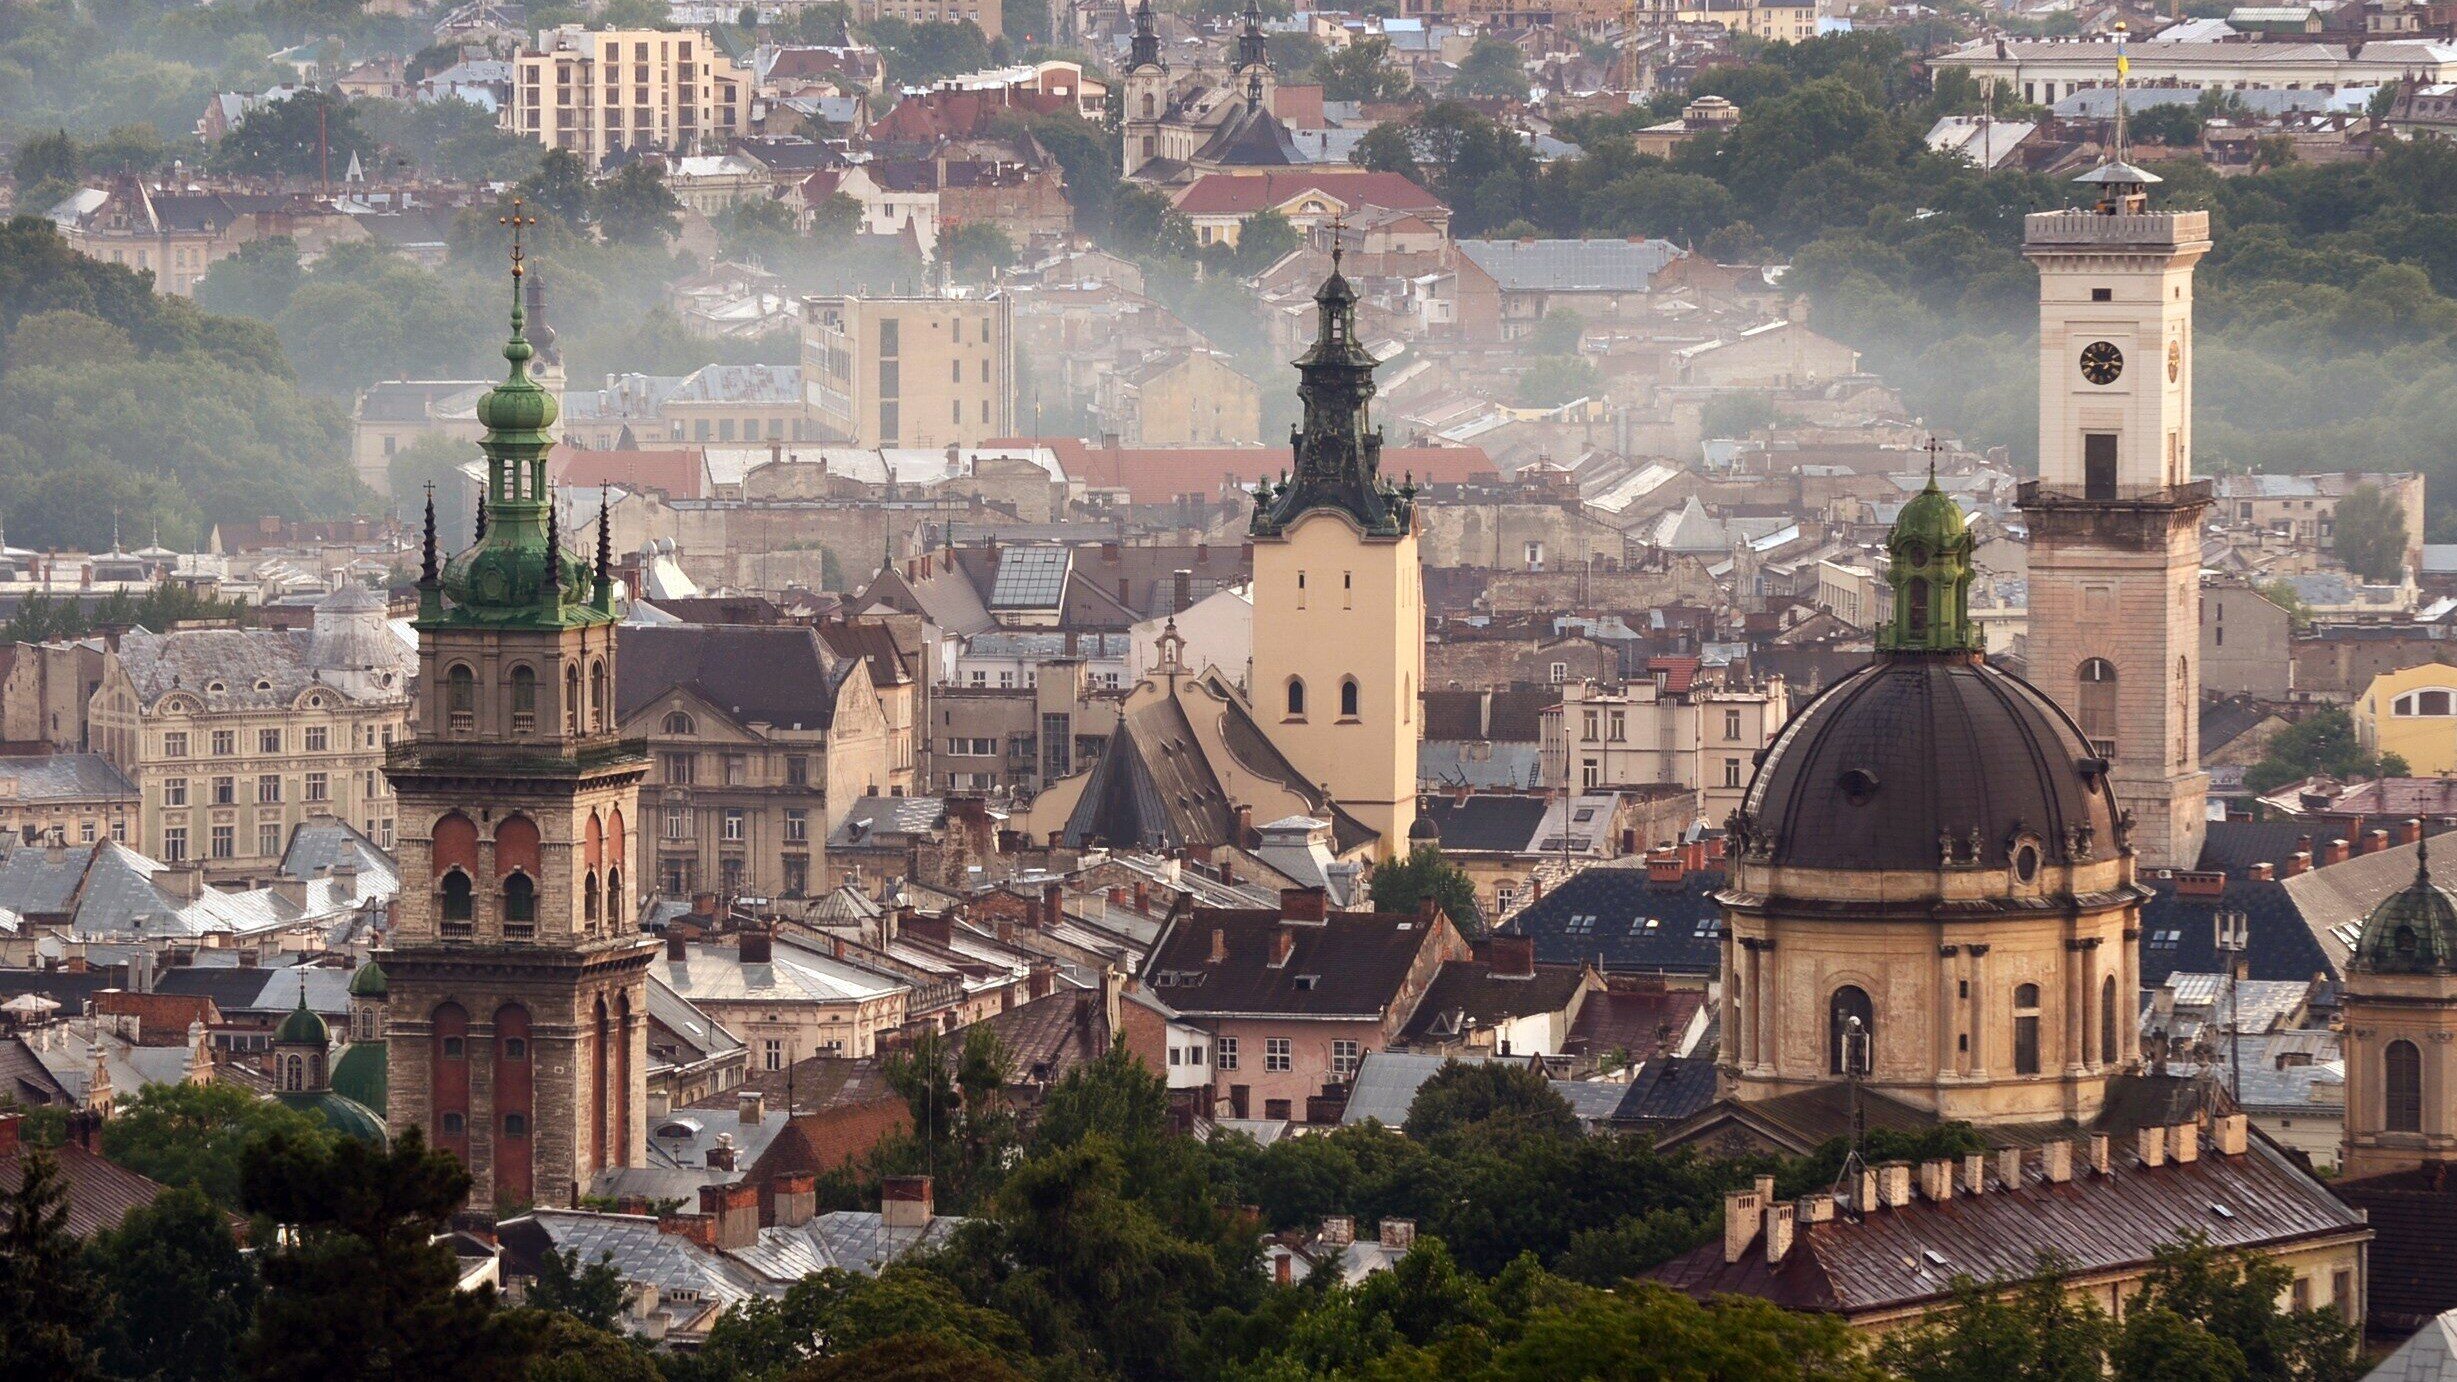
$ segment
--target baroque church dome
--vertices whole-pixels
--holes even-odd
[[[1936,870],[1941,867],[2010,868],[2025,881],[2042,865],[2110,858],[2125,845],[2104,762],[2066,711],[2027,681],[1986,663],[1966,610],[1971,540],[1960,511],[1931,478],[1928,488],[1906,504],[1889,538],[1893,615],[1878,632],[1878,657],[1807,703],[1769,745],[1731,827],[1744,860],[1773,866],[1825,870]]]
[[[2418,846],[2416,876],[2407,887],[2384,899],[2365,920],[2349,966],[2373,973],[2440,974],[2457,972],[2457,899],[2433,880],[2428,870],[2428,843]]]

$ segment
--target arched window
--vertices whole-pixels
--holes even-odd
[[[584,876],[584,920],[593,931],[600,919],[601,911],[600,879],[593,870]]]
[[[1154,118],[1156,109],[1155,96],[1148,92],[1142,95],[1142,116],[1146,119]]]
[[[2411,1041],[2399,1040],[2390,1043],[2383,1051],[2384,1103],[2384,1130],[2391,1132],[2420,1132],[2422,1128],[2422,1075],[2420,1049]]]
[[[594,659],[591,664],[589,676],[590,706],[590,732],[602,732],[607,726],[607,684],[605,666],[603,659]]]
[[[622,871],[619,866],[607,869],[604,893],[604,913],[611,923],[623,916],[626,906],[622,886]]]
[[[2100,1057],[2102,1065],[2113,1066],[2119,1061],[2119,1033],[2117,1013],[2117,982],[2113,975],[2105,977],[2102,984],[2100,1007]]]
[[[2040,991],[2038,985],[2025,983],[2016,987],[2013,1000],[2014,1016],[2014,1059],[2015,1073],[2023,1075],[2040,1074]]]
[[[455,868],[444,875],[440,885],[442,919],[447,922],[467,922],[472,919],[474,910],[474,894],[470,876]]]
[[[1286,694],[1287,715],[1291,717],[1303,717],[1306,712],[1306,690],[1302,678],[1291,677],[1287,683]]]
[[[450,729],[465,732],[474,726],[475,680],[473,670],[465,664],[456,663],[448,669],[446,676],[446,699]]]
[[[302,1057],[293,1055],[284,1058],[283,1079],[283,1088],[285,1092],[303,1092],[306,1085],[304,1070],[304,1061]]]
[[[566,734],[577,735],[580,731],[580,673],[577,664],[566,664],[565,675],[563,717]]]
[[[1834,990],[1829,1003],[1829,1070],[1831,1074],[1868,1073],[1873,1067],[1873,1006],[1868,993],[1854,985],[1844,985]]]
[[[677,711],[668,714],[663,720],[663,733],[670,736],[687,737],[695,735],[695,725],[692,717],[685,713]]]
[[[1927,579],[1913,578],[1907,587],[1909,632],[1914,639],[1925,638],[1930,618],[1930,583]]]
[[[503,878],[504,921],[509,924],[533,924],[536,913],[535,882],[525,874],[515,873]]]
[[[2082,663],[2079,672],[2078,718],[2085,735],[2102,756],[2112,756],[2117,735],[2117,675],[2112,663],[2102,658],[2091,658]]]
[[[512,727],[515,733],[531,732],[535,730],[537,703],[537,681],[535,669],[524,664],[511,669],[510,679]]]
[[[1355,718],[1359,716],[1360,691],[1358,683],[1353,677],[1343,678],[1340,687],[1340,715],[1346,718]]]

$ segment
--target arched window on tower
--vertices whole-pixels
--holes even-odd
[[[2017,985],[2014,991],[2014,1065],[2016,1075],[2035,1075],[2040,1073],[2040,990],[2037,984]]]
[[[589,728],[591,732],[603,732],[607,727],[607,683],[605,663],[601,658],[592,660],[589,676],[590,716]]]
[[[1844,985],[1834,991],[1829,1002],[1829,1073],[1837,1075],[1852,1073],[1867,1074],[1873,1067],[1874,1038],[1873,1006],[1869,995],[1856,985]]]
[[[305,1070],[305,1062],[301,1056],[292,1055],[284,1058],[283,1079],[283,1088],[285,1092],[302,1092],[306,1089]]]
[[[525,664],[512,669],[510,676],[511,710],[512,728],[515,733],[532,733],[536,727],[537,681],[535,669]]]
[[[2103,979],[2100,1002],[2100,1060],[2102,1065],[2113,1066],[2119,1061],[2119,1030],[2117,1022],[2118,983],[2112,974]]]
[[[2102,658],[2091,658],[2082,663],[2078,672],[2079,694],[2077,699],[2081,728],[2100,757],[2113,757],[2116,751],[2117,727],[2117,673],[2112,663]]]
[[[2398,1040],[2388,1044],[2383,1051],[2384,1130],[2391,1132],[2420,1132],[2422,1128],[2422,1074],[2420,1048],[2412,1041]]]
[[[577,664],[567,664],[565,668],[563,718],[566,735],[576,735],[580,733],[580,673]]]
[[[503,918],[507,927],[516,926],[528,927],[534,924],[536,913],[536,886],[534,881],[525,873],[512,873],[502,880]]]
[[[1156,107],[1156,99],[1153,93],[1145,92],[1142,97],[1142,117],[1147,120],[1155,117]]]
[[[584,920],[591,932],[596,929],[601,916],[601,893],[599,875],[592,870],[584,877]]]
[[[1353,719],[1359,716],[1360,695],[1358,682],[1352,677],[1343,678],[1340,687],[1340,713],[1342,717]]]
[[[446,699],[449,729],[455,733],[466,733],[474,729],[475,687],[474,673],[468,665],[456,663],[446,671]]]
[[[1286,713],[1291,718],[1302,718],[1306,713],[1306,689],[1302,678],[1290,677],[1286,689]]]
[[[444,874],[440,883],[440,901],[441,919],[446,922],[466,923],[472,920],[474,909],[474,891],[470,877],[457,868]]]

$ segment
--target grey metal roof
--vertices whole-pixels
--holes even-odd
[[[960,1218],[935,1217],[920,1229],[887,1229],[879,1213],[866,1211],[837,1211],[817,1216],[800,1226],[777,1226],[761,1229],[757,1243],[729,1254],[749,1268],[774,1281],[790,1283],[821,1270],[836,1268],[873,1277],[887,1264],[919,1248],[939,1246],[967,1221]]]
[[[0,759],[0,800],[31,804],[117,800],[132,801],[138,796],[134,784],[101,755],[88,753],[68,753]]]
[[[735,1110],[686,1108],[649,1120],[647,1143],[652,1165],[673,1169],[708,1169],[707,1155],[721,1137],[734,1149],[737,1167],[747,1167],[757,1159],[790,1122],[789,1116],[780,1108],[764,1112],[758,1121],[744,1121]]]
[[[780,941],[773,944],[769,964],[743,963],[736,948],[691,944],[684,961],[660,960],[659,971],[676,994],[694,1003],[733,1001],[830,1004],[856,1002],[883,997],[909,987],[902,980]]]
[[[1552,1089],[1569,1104],[1573,1113],[1583,1122],[1599,1122],[1612,1118],[1630,1092],[1630,1083],[1621,1081],[1556,1080],[1550,1081]]]
[[[1637,291],[1647,289],[1655,273],[1684,252],[1668,240],[1587,240],[1547,239],[1526,241],[1460,240],[1457,248],[1507,290],[1606,291]]]
[[[707,1251],[677,1235],[660,1232],[654,1217],[538,1208],[530,1216],[558,1251],[576,1252],[582,1262],[593,1262],[608,1254],[616,1271],[625,1281],[651,1285],[667,1296],[682,1294],[730,1305],[748,1298],[781,1294],[783,1289],[721,1255]]]
[[[899,836],[924,833],[934,829],[946,818],[943,798],[914,796],[865,796],[854,801],[828,840],[831,848],[858,845],[881,835]]]
[[[1462,1064],[1485,1064],[1501,1058],[1483,1055],[1442,1056],[1408,1052],[1376,1051],[1366,1053],[1357,1071],[1341,1121],[1343,1126],[1360,1125],[1372,1119],[1394,1129],[1402,1126],[1421,1086],[1452,1059]]]

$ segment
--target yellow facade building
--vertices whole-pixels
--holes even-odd
[[[2359,742],[2367,754],[2394,754],[2403,759],[2410,775],[2431,776],[2457,771],[2457,666],[2433,663],[2375,676],[2351,709]]]
[[[592,170],[625,151],[644,149],[683,154],[723,150],[744,128],[752,80],[701,31],[618,30],[590,31],[575,25],[542,32],[538,47],[516,56],[514,98],[502,117],[509,132],[578,154]]]
[[[805,298],[801,380],[807,414],[821,430],[864,448],[970,446],[1013,433],[1013,300],[995,292],[977,296],[830,296]]]
[[[1356,336],[1355,293],[1336,267],[1318,291],[1318,340],[1298,362],[1303,413],[1292,479],[1262,490],[1251,529],[1254,552],[1253,698],[1257,717],[1292,763],[1341,807],[1377,831],[1383,859],[1405,853],[1416,818],[1417,753],[1423,727],[1417,711],[1424,670],[1423,596],[1412,487],[1396,486],[1379,472],[1382,438],[1369,419],[1375,361]]]

